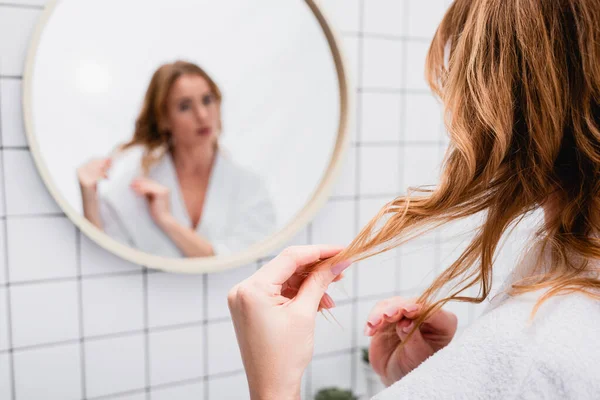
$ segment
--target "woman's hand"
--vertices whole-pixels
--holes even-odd
[[[99,180],[107,178],[107,174],[111,164],[111,158],[100,158],[98,159],[93,159],[80,166],[77,170],[77,175],[80,186],[83,191],[91,192],[95,193],[97,189],[97,184]]]
[[[250,277],[231,289],[228,295],[228,301],[248,381],[252,399],[299,399],[301,378],[312,357],[314,345],[314,334],[316,315],[321,306],[331,309],[334,305],[330,297],[325,293],[330,283],[338,280],[343,269],[347,268],[351,263],[338,264],[332,268],[320,268],[304,278],[301,273],[309,265],[320,260],[333,257],[343,249],[337,247],[313,245],[288,248]]]
[[[154,181],[147,178],[140,177],[135,179],[131,184],[131,188],[140,196],[143,196],[147,199],[151,215],[153,219],[158,225],[162,225],[171,218],[170,203],[170,192],[168,188]]]
[[[455,314],[442,309],[431,315],[411,337],[409,341],[400,349],[399,344],[404,341],[413,327],[413,322],[420,314],[420,306],[411,300],[400,297],[393,297],[377,303],[369,315],[365,330],[365,335],[373,336],[369,351],[369,360],[373,368],[381,377],[383,382],[388,386],[399,380],[436,352],[450,343],[457,329],[457,318]],[[395,325],[394,334],[390,338],[389,329],[391,324]]]

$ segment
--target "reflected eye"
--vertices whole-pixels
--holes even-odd
[[[185,111],[189,109],[190,107],[191,106],[187,103],[182,103],[181,105],[180,103],[179,110],[181,111]]]
[[[203,97],[202,101],[203,105],[207,106],[213,103],[214,99],[212,95],[207,95]]]

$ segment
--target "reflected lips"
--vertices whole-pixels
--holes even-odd
[[[209,135],[211,133],[211,129],[209,128],[200,128],[202,129],[198,129],[197,132],[200,135]]]

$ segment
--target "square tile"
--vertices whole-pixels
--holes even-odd
[[[7,304],[8,296],[8,291],[6,288],[0,287],[0,351],[3,351],[9,349],[9,332],[10,328],[8,322],[8,302]]]
[[[204,319],[204,283],[205,275],[191,275],[164,273],[154,273],[148,275],[148,298],[149,326],[153,327],[173,325],[194,322],[198,322]]]
[[[396,275],[398,259],[396,248],[359,262],[358,269],[358,289],[357,296],[360,297],[374,296],[383,293],[393,293],[396,288],[396,284],[397,280]]]
[[[395,198],[391,196],[387,197],[382,197],[367,199],[359,199],[359,230],[361,230],[376,217],[381,210],[390,202]],[[379,221],[376,226],[381,228],[382,221]],[[383,222],[388,218],[385,216]]]
[[[174,330],[152,332],[149,336],[150,356],[150,377],[151,385],[159,385],[188,379],[199,378],[205,374],[204,367],[204,343],[203,326],[198,326]]]
[[[352,355],[349,351],[348,354],[337,355],[313,360],[311,366],[311,381],[312,395],[315,396],[322,388],[337,387],[348,391],[352,386],[351,380],[352,360]]]
[[[362,93],[361,134],[361,142],[385,142],[387,141],[396,142],[400,140],[401,128],[401,119],[402,95],[395,93]]]
[[[37,171],[30,153],[25,150],[4,150],[4,169],[6,204],[6,215],[33,215],[53,213],[63,213],[49,193]]]
[[[362,147],[359,149],[360,153],[360,195],[376,195],[391,194],[395,195],[399,193],[399,189],[400,150],[398,146],[387,146],[381,147]]]
[[[292,246],[301,246],[310,244],[309,235],[309,231],[312,231],[312,222],[307,225],[298,232],[288,241],[283,243],[281,247],[277,248],[273,251],[267,256],[258,261],[261,266],[265,261],[267,259],[271,259],[275,257],[280,253],[286,248]]]
[[[357,306],[356,327],[355,327],[357,334],[357,345],[359,348],[368,347],[370,344],[370,337],[364,335],[364,330],[369,315],[371,311],[375,306],[378,302],[393,296],[376,296],[378,297],[371,298],[367,300],[359,300]]]
[[[0,79],[0,107],[1,123],[2,145],[6,147],[15,147],[19,146],[23,147],[28,145],[25,133],[25,129],[23,120],[22,99],[22,83],[21,79]]]
[[[0,205],[0,217],[4,217],[6,214],[5,204],[6,202],[5,190],[4,169],[4,150],[0,149]],[[0,118],[1,116],[3,114],[0,114]]]
[[[86,388],[88,398],[113,394],[146,387],[145,376],[145,343],[143,334],[117,338],[85,341],[85,348]]]
[[[21,75],[25,64],[25,58],[29,45],[30,38],[37,20],[41,14],[41,10],[11,7],[3,7],[0,16],[0,37],[5,38],[10,38],[10,40],[0,40],[0,54],[2,54],[0,61],[0,75]]]
[[[71,282],[60,282],[44,283],[21,286],[12,286],[10,290],[11,296],[12,338],[14,347],[30,346],[76,339],[80,337],[79,322],[77,282]]]
[[[133,394],[117,395],[109,397],[103,397],[103,399],[110,400],[147,400],[147,398],[145,390],[141,390]]]
[[[208,384],[209,386],[209,399],[246,400],[250,400],[249,388],[245,372],[237,374],[223,377],[211,378]]]
[[[342,165],[333,187],[332,196],[355,196],[357,192],[356,189],[356,147],[349,146],[346,152],[343,156]]]
[[[447,0],[429,0],[425,1],[421,0],[408,0],[408,10],[409,14],[408,23],[408,35],[412,37],[420,37],[428,39],[432,39],[448,7]]]
[[[203,400],[205,387],[203,382],[199,382],[197,383],[187,384],[174,387],[155,389],[151,391],[151,400]]]
[[[399,36],[405,35],[406,8],[404,1],[392,0],[369,0],[364,2],[365,6],[364,15],[364,31],[367,33],[381,34]]]
[[[11,282],[20,282],[24,281],[74,277],[77,275],[76,235],[76,229],[68,219],[63,217],[37,217],[33,218],[11,218],[7,219],[8,237],[8,257]]]
[[[5,399],[12,399],[12,377],[10,364],[9,353],[0,354],[0,398]]]
[[[399,258],[398,287],[400,291],[415,291],[427,287],[438,276],[437,267],[437,257],[434,243],[422,242],[417,239],[399,246]]]
[[[317,244],[346,245],[354,238],[355,226],[355,210],[354,201],[350,200],[330,200],[320,211],[312,223],[312,243]]]
[[[335,320],[331,316],[327,311],[322,315],[317,315],[315,331],[315,341],[314,354],[319,355],[336,351],[347,350],[351,349],[352,345],[352,334],[353,330],[352,323],[352,304],[346,304],[341,306],[337,306],[330,310]]]
[[[439,181],[439,177],[442,163],[442,157],[439,146],[434,144],[428,145],[411,145],[404,146],[402,165],[403,169],[402,182],[402,192],[407,194],[410,187],[414,188],[425,185],[435,185],[433,186],[426,186],[425,189],[431,189],[435,187]],[[417,196],[424,195],[419,193],[412,194]]]
[[[429,42],[408,40],[405,45],[407,46],[406,51],[407,62],[406,69],[406,88],[416,90],[421,90],[428,93],[431,91],[425,77],[425,64],[427,55],[429,48]]]
[[[360,66],[359,49],[360,43],[359,36],[342,36],[340,42],[340,50],[345,63],[344,64],[346,68],[346,72],[349,88],[353,97],[354,97],[358,87]]]
[[[5,220],[0,220],[0,286],[8,281],[7,276],[7,263],[6,263],[8,256],[6,250],[7,239],[6,234],[6,224]]]
[[[141,267],[122,258],[117,256],[101,247],[86,236],[85,234],[80,232],[76,233],[80,236],[81,250],[81,272],[82,276],[87,276],[134,271],[142,271]]]
[[[102,278],[90,278],[82,280],[83,319],[84,333],[86,337],[134,331],[143,329],[144,299],[142,274],[138,274],[131,276],[121,276]]]
[[[238,345],[233,325],[231,321],[224,321],[226,322],[208,323],[208,361],[209,365],[207,373],[212,375],[243,370],[243,365],[240,351]]]
[[[231,288],[256,272],[256,264],[253,263],[248,265],[218,273],[212,273],[207,275],[208,298],[207,313],[206,319],[226,318],[230,316],[229,308],[227,302],[227,294]]]
[[[431,94],[419,94],[415,93],[406,95],[406,110],[404,132],[404,140],[408,142],[441,142],[444,129],[443,120],[443,112],[441,103]]]
[[[401,89],[403,86],[403,74],[404,69],[403,56],[404,44],[400,41],[370,38],[365,38],[363,42],[363,63],[362,88],[368,88],[391,89]]]
[[[359,32],[360,12],[360,4],[359,0],[319,0],[317,3],[321,6],[322,10],[336,30],[342,32]]]
[[[74,400],[83,398],[82,387],[80,344],[71,344],[31,350],[14,352],[15,386],[16,395],[18,399],[55,399]]]

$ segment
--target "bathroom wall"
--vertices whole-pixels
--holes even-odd
[[[243,370],[227,308],[226,295],[229,288],[259,268],[267,259],[224,273],[196,276],[165,274],[125,262],[99,248],[76,229],[50,197],[36,172],[24,133],[20,106],[23,64],[29,36],[43,8],[45,0],[7,0],[0,4],[0,399],[120,399],[124,400],[161,399],[243,399],[248,397]],[[355,105],[351,141],[344,168],[331,198],[315,220],[289,244],[348,243],[379,207],[414,184],[434,184],[447,141],[437,101],[430,95],[423,77],[424,57],[432,35],[449,2],[445,0],[319,0],[339,32],[352,77]],[[304,376],[303,395],[307,400],[323,386],[337,386],[364,393],[365,379],[359,349],[369,343],[362,333],[364,321],[371,307],[379,300],[394,295],[415,296],[458,254],[470,234],[459,234],[473,225],[471,220],[446,227],[398,249],[353,266],[344,281],[330,291],[338,305],[333,311],[336,321],[318,316],[315,358]],[[498,278],[502,278],[513,262],[527,228],[510,237],[498,260]],[[459,317],[461,331],[478,315],[483,305],[450,304]]]

